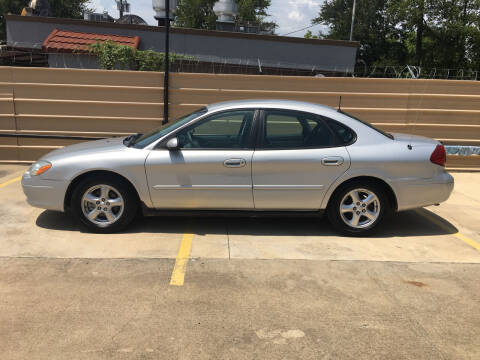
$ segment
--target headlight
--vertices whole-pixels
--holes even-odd
[[[46,161],[37,161],[29,168],[27,172],[31,175],[33,176],[37,176],[49,170],[52,166],[52,164]]]

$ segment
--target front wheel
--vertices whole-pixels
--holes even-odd
[[[71,208],[72,212],[81,225],[92,231],[102,233],[109,233],[119,231],[126,227],[132,221],[136,214],[138,207],[138,201],[136,195],[129,185],[123,180],[110,176],[100,176],[93,178],[88,178],[77,185],[72,195],[72,199]]]
[[[327,210],[328,217],[333,227],[345,234],[357,236],[368,235],[380,224],[389,206],[387,197],[383,189],[375,183],[365,182],[366,183],[356,182],[343,186],[335,192]]]

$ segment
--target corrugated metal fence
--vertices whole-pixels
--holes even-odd
[[[337,107],[341,95],[343,109],[388,131],[412,133],[432,137],[452,145],[480,145],[480,82],[470,81],[435,80],[327,78],[176,73],[171,75],[171,116],[174,118],[207,104],[226,100],[256,98],[276,98],[309,101]],[[146,72],[35,68],[0,67],[0,134],[26,134],[106,137],[146,131],[161,124],[163,111],[163,74]],[[31,162],[50,150],[78,141],[74,139],[33,138],[25,137],[0,137],[0,161]],[[449,156],[449,168],[480,169],[480,156]]]

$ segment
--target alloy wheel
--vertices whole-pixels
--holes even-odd
[[[86,191],[82,197],[81,205],[84,216],[92,223],[100,227],[107,227],[113,224],[122,216],[124,209],[124,201],[122,196],[118,190],[109,185],[100,184],[91,187]]]
[[[376,194],[369,190],[360,188],[349,191],[341,200],[339,209],[342,220],[349,226],[356,229],[360,229],[368,227],[376,221],[380,215],[381,206],[380,201]]]

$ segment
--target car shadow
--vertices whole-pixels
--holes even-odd
[[[122,233],[138,234],[143,233],[175,233],[192,232],[199,235],[212,234],[248,235],[255,236],[338,236],[337,232],[332,229],[325,217],[313,217],[283,216],[279,217],[227,216],[166,216],[146,217],[138,216],[130,227]],[[369,237],[377,238],[426,236],[454,234],[458,232],[455,226],[436,214],[426,209],[418,209],[398,213],[385,220],[374,234]],[[46,210],[39,215],[36,221],[36,225],[49,230],[70,231],[78,231],[85,232],[67,214]]]

